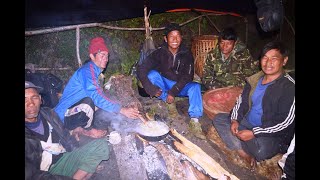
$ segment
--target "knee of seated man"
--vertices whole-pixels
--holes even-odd
[[[266,148],[259,148],[255,153],[254,151],[254,156],[257,161],[259,162],[265,160],[270,159],[279,153],[270,151],[270,149]]]
[[[216,124],[220,124],[223,123],[223,124],[227,122],[229,119],[229,117],[227,113],[219,113],[218,115],[217,113],[212,121],[212,123],[215,127]]]
[[[82,99],[82,103],[87,104],[92,107],[94,107],[95,106],[93,101],[90,97],[86,97]]]

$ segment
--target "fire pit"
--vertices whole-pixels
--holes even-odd
[[[122,141],[118,144],[113,145],[113,147],[116,157],[120,173],[120,179],[130,179],[134,175],[135,179],[177,179],[181,180],[198,179],[210,179],[214,178],[217,179],[223,176],[227,176],[233,179],[239,179],[228,172],[197,146],[185,138],[175,130],[171,129],[168,135],[160,141],[148,141],[144,139],[137,133],[132,133],[122,134]]]

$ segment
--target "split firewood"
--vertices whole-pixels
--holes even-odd
[[[227,175],[231,180],[235,179],[239,179],[237,177],[233,175],[223,168],[223,167],[207,154],[200,148],[181,135],[176,131],[177,130],[172,129],[171,130],[172,135],[179,139],[182,143],[175,141],[173,143],[174,145],[179,151],[187,156],[195,162],[200,166],[212,177],[216,179],[225,179]]]
[[[194,144],[188,140],[183,136],[180,134],[174,129],[170,129],[171,132],[173,136],[174,136],[180,140],[181,140],[182,144],[191,149],[194,151],[201,152],[202,150],[202,149]]]
[[[174,154],[170,152],[168,148],[166,148],[164,144],[152,142],[150,142],[160,153],[162,156],[165,162],[170,179],[175,180],[189,180],[189,177],[187,177],[186,173],[183,166],[180,162],[180,158],[179,160]]]
[[[181,163],[184,167],[188,178],[188,180],[210,180],[210,177],[206,175],[194,167],[190,162],[185,160],[186,161],[182,161]]]

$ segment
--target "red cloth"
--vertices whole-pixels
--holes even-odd
[[[103,38],[101,37],[95,37],[97,38],[93,38],[90,42],[89,49],[89,54],[93,54],[103,51],[107,51],[108,53],[108,49]]]

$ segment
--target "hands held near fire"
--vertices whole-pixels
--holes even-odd
[[[101,130],[93,128],[92,128],[89,130],[87,130],[81,127],[79,127],[75,128],[75,129],[71,131],[71,135],[73,135],[77,141],[80,141],[80,135],[83,135],[88,136],[94,138],[99,138],[103,137],[107,134],[107,130]]]
[[[131,108],[133,107],[127,108],[124,107],[120,109],[120,113],[127,117],[128,118],[134,119],[141,118],[141,115],[139,110],[137,109],[139,108]]]
[[[245,141],[247,141],[253,139],[254,137],[253,131],[249,130],[240,130],[240,131],[238,130],[239,124],[239,122],[235,120],[231,120],[231,133],[235,136],[237,136],[240,140]]]

